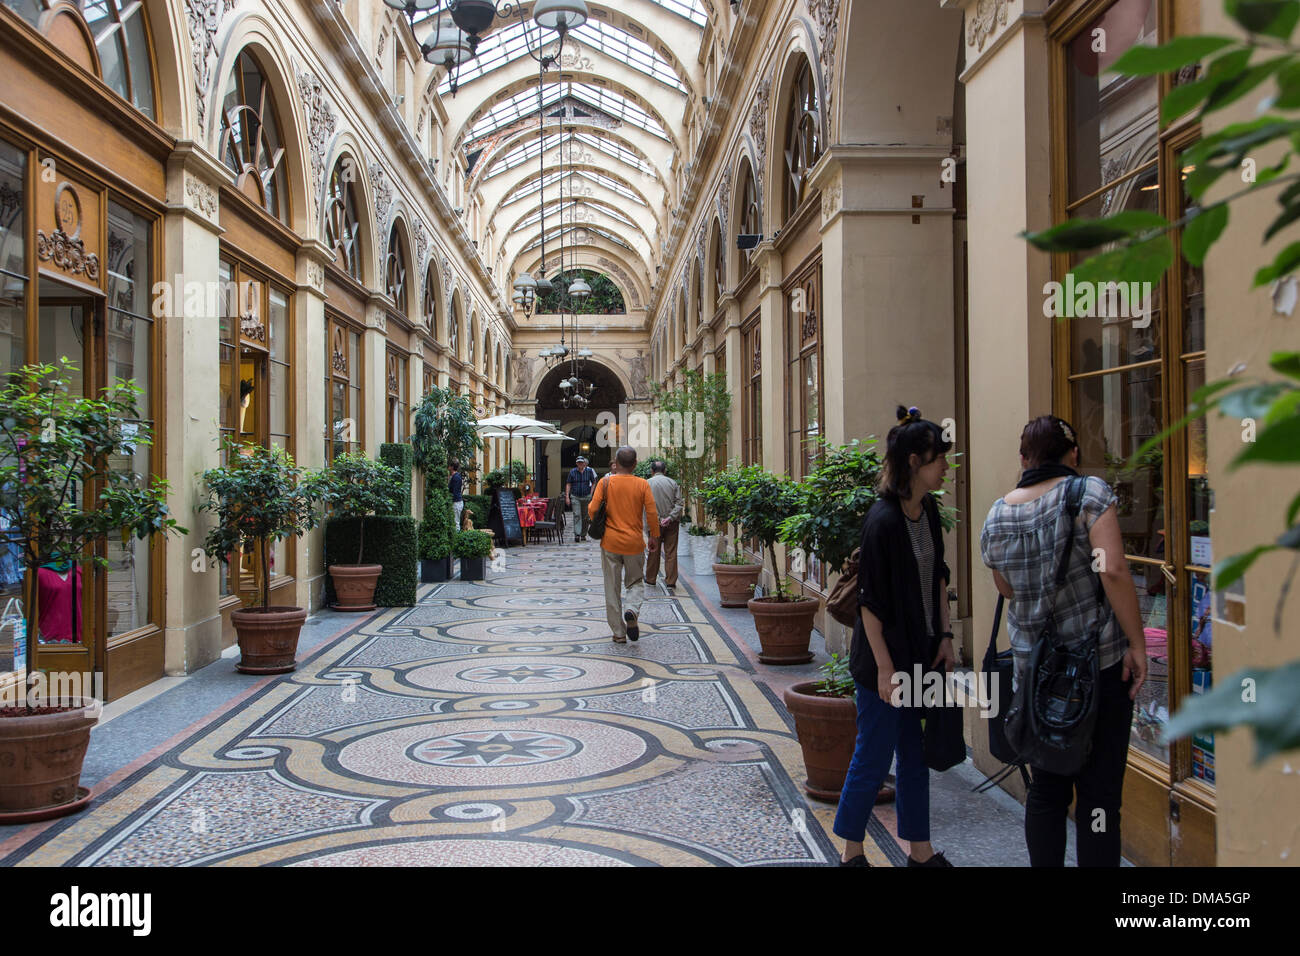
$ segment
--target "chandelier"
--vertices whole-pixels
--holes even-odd
[[[389,7],[406,14],[413,29],[416,15],[437,16],[441,7],[448,16],[438,17],[435,29],[420,45],[423,58],[431,64],[444,66],[451,78],[450,87],[453,97],[458,88],[460,66],[475,56],[483,34],[491,27],[497,17],[527,22],[524,3],[495,0],[414,0],[382,0]],[[528,54],[545,68],[559,62],[567,35],[584,24],[588,16],[587,4],[581,0],[538,0],[533,4],[532,19],[536,27],[536,37],[525,28],[524,35]],[[558,35],[551,47],[546,46],[544,34],[549,31]]]

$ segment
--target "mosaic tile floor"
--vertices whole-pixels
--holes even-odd
[[[382,611],[304,660],[294,674],[252,682],[247,693],[106,787],[87,812],[9,840],[0,850],[0,865],[511,865],[584,866],[663,865],[814,865],[834,862],[839,854],[827,836],[834,808],[805,800],[800,749],[774,695],[753,680],[752,666],[706,606],[681,588],[673,598],[651,590],[642,612],[640,642],[613,645],[605,622],[597,546],[567,545],[512,550],[486,582],[426,586],[417,607]],[[872,862],[888,865],[889,854],[872,846]]]

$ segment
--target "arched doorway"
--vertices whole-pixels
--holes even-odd
[[[608,473],[613,450],[599,440],[602,412],[617,417],[626,400],[626,390],[618,375],[603,363],[586,360],[581,371],[582,377],[594,385],[588,408],[564,407],[564,391],[559,384],[573,372],[569,363],[549,370],[539,383],[536,394],[537,406],[536,418],[554,425],[576,440],[571,442],[535,442],[537,487],[546,496],[563,494],[564,479],[580,454],[584,454],[598,474]]]

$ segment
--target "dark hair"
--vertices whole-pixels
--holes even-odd
[[[655,459],[650,464],[650,469],[652,473],[661,474],[666,473],[666,463],[661,459]]]
[[[241,401],[253,392],[255,387],[253,380],[246,380],[240,379],[240,401]]]
[[[460,465],[458,460],[452,459],[449,463],[450,469],[454,472],[459,470]]]
[[[619,466],[626,469],[634,469],[637,463],[637,451],[631,446],[623,446],[618,449],[616,459]]]
[[[1064,420],[1052,415],[1043,415],[1028,422],[1022,432],[1019,452],[1029,467],[1035,467],[1050,463],[1057,463],[1072,450],[1078,447],[1075,429]]]
[[[900,405],[896,411],[898,422],[888,433],[886,453],[878,484],[878,491],[883,498],[910,498],[913,470],[910,463],[910,456],[915,453],[927,464],[951,449],[953,443],[944,440],[942,428],[934,422],[922,418],[917,407],[905,408]]]

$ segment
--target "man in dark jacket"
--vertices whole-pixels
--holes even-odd
[[[575,542],[585,541],[589,522],[588,508],[597,478],[595,471],[589,467],[585,457],[579,456],[576,461],[576,467],[570,470],[566,480],[565,493],[566,506],[574,510],[574,522]]]

